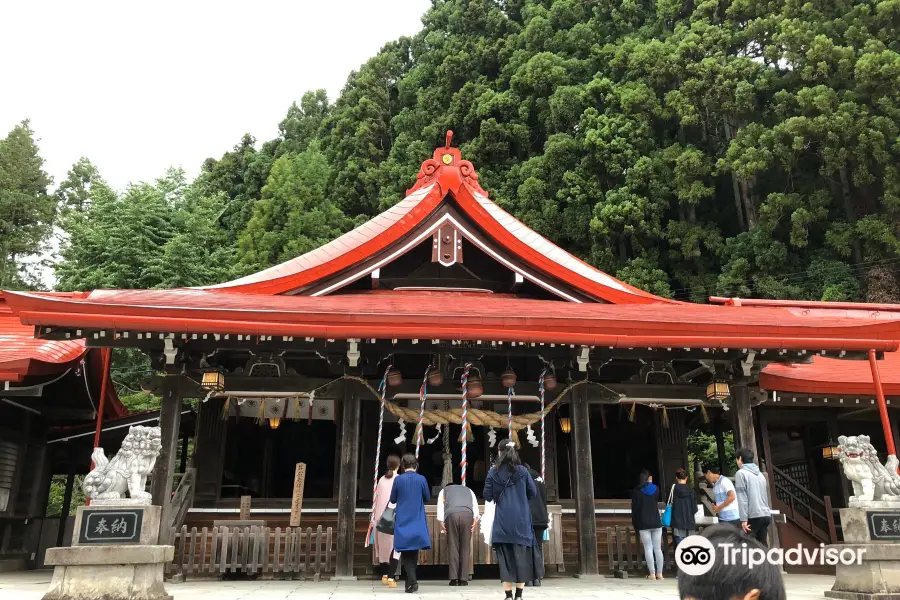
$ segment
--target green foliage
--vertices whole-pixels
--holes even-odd
[[[0,140],[0,289],[23,289],[38,285],[33,266],[22,260],[46,250],[55,217],[55,200],[48,193],[48,186],[53,182],[43,169],[43,160],[38,153],[38,148],[28,121],[24,121],[9,132],[6,138]]]
[[[692,469],[695,462],[702,468],[707,465],[719,465],[718,453],[715,435],[698,430],[689,432],[687,440],[689,459]],[[723,436],[725,451],[725,462],[723,474],[731,476],[737,471],[736,458],[732,432],[725,432]]]
[[[45,516],[50,517],[60,517],[63,510],[66,483],[67,479],[67,475],[53,475],[50,483],[48,502]],[[82,488],[84,476],[79,475],[75,476],[70,504],[69,512],[67,516],[74,516],[77,508],[84,505],[86,497]]]

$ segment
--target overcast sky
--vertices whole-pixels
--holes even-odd
[[[421,30],[421,16],[430,4],[429,0],[258,0],[237,3],[190,0],[48,2],[33,0],[0,2],[0,138],[25,117],[31,119],[47,169],[58,185],[77,158],[87,156],[111,185],[121,189],[129,182],[155,179],[169,166],[181,166],[193,177],[206,157],[217,157],[234,146],[245,132],[253,134],[259,142],[276,137],[277,127],[291,103],[309,89],[325,88],[333,101],[351,72],[388,42]]]

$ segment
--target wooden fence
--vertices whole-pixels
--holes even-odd
[[[185,525],[175,536],[174,544],[176,550],[174,560],[167,568],[167,573],[185,576],[194,575],[215,575],[222,578],[231,573],[241,573],[253,577],[265,575],[295,579],[310,579],[318,581],[322,574],[329,574],[333,571],[335,555],[332,528],[288,528],[250,527],[238,528],[226,527],[202,528],[199,532],[195,526],[189,530]]]
[[[644,550],[638,535],[631,526],[607,527],[607,551],[609,559],[609,568],[612,574],[618,577],[627,577],[629,571],[639,571],[646,574],[647,566]],[[668,528],[663,528],[661,545],[664,557],[664,569],[668,571],[675,569],[674,545]],[[704,528],[704,526],[698,526],[698,532]]]

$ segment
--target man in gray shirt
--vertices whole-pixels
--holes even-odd
[[[765,477],[754,462],[754,452],[748,448],[741,448],[737,453],[737,464],[739,468],[735,476],[735,488],[742,529],[757,539],[763,546],[767,546],[767,530],[772,520],[769,502],[768,485]]]
[[[450,576],[450,586],[468,586],[468,569],[471,553],[471,538],[480,515],[477,498],[472,490],[463,485],[448,485],[439,493],[437,507],[437,519],[441,524],[441,530],[448,535],[448,545]]]

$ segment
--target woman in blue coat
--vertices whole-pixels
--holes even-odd
[[[536,546],[541,541],[535,539],[529,502],[538,493],[534,480],[522,464],[513,441],[505,440],[499,444],[499,454],[496,465],[489,470],[484,490],[485,502],[495,502],[495,513],[491,531],[491,544],[495,552],[506,597],[512,599],[512,590],[515,585],[515,598],[521,599],[524,583],[544,578],[543,562]]]
[[[402,457],[400,469],[403,473],[396,477],[391,490],[390,503],[395,506],[394,550],[400,552],[401,567],[406,571],[406,593],[414,593],[418,591],[416,571],[419,550],[431,549],[430,536],[427,528],[424,503],[430,500],[430,493],[426,479],[416,472],[419,463],[413,454],[407,454]]]

